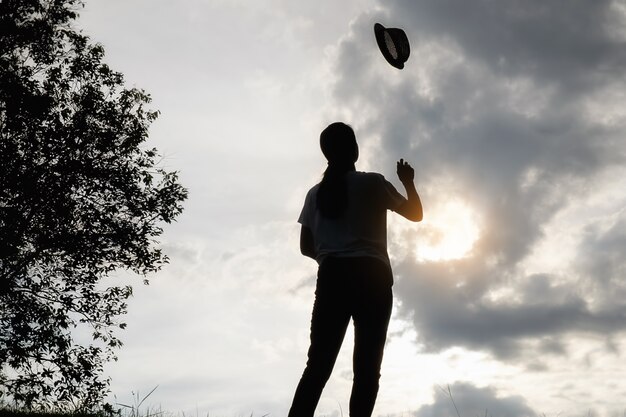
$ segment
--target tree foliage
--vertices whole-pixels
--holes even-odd
[[[131,286],[106,286],[106,278],[115,271],[128,270],[144,276],[159,270],[168,259],[158,247],[156,239],[162,232],[161,224],[172,222],[181,212],[187,193],[178,181],[177,174],[161,168],[158,151],[143,146],[148,136],[148,129],[159,113],[147,108],[150,98],[143,90],[125,87],[122,74],[111,70],[103,61],[104,49],[72,26],[82,5],[81,0],[0,0],[0,396],[26,407],[52,406],[57,408],[98,406],[108,390],[108,380],[103,374],[103,366],[122,344],[114,332],[126,326],[120,320],[127,307],[126,301],[132,293]],[[91,336],[86,343],[78,343],[76,334],[87,328]]]

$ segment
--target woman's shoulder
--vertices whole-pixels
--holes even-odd
[[[386,181],[383,175],[375,172],[368,172],[356,171],[350,174],[353,174],[348,177],[348,183],[356,190],[363,190],[370,193],[383,188]]]
[[[381,174],[374,172],[353,171],[351,176],[355,181],[372,182],[378,182],[382,180],[384,180],[384,176]]]
[[[310,188],[307,193],[307,197],[308,197],[315,194],[319,188],[321,183],[317,183]]]

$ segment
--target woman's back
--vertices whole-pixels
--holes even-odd
[[[335,218],[330,218],[322,214],[317,205],[317,194],[321,184],[316,185],[308,192],[302,212],[299,219],[300,223],[311,230],[313,237],[317,256],[316,261],[321,262],[326,256],[331,255],[340,257],[371,256],[378,258],[389,264],[387,252],[386,225],[386,213],[388,209],[394,210],[407,200],[380,174],[364,172],[351,171],[345,173],[347,204],[342,214]]]

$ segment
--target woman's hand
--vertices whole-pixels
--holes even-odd
[[[408,182],[412,183],[414,179],[414,169],[410,165],[410,164],[402,159],[397,162],[397,174],[400,181],[404,184]]]
[[[397,174],[407,193],[407,200],[396,209],[395,211],[411,221],[421,221],[423,217],[423,212],[421,202],[416,190],[413,180],[414,180],[414,170],[407,161],[406,163],[402,158],[397,163]]]

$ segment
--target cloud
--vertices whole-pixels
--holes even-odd
[[[137,285],[125,321],[129,323],[127,330],[119,335],[126,345],[118,353],[119,361],[107,365],[107,372],[114,380],[113,393],[125,401],[131,391],[141,390],[144,394],[156,385],[160,386],[145,404],[161,404],[165,410],[230,415],[257,413],[285,413],[305,361],[313,290],[310,286],[303,288],[313,269],[312,262],[297,255],[297,226],[291,222],[274,222],[236,229],[216,246],[210,238],[189,240],[169,239],[163,247],[170,256],[170,263],[145,286]]]
[[[456,416],[458,407],[458,413],[462,416],[484,416],[515,417],[536,416],[535,412],[529,408],[525,400],[519,396],[500,397],[495,389],[489,387],[483,388],[479,388],[469,383],[463,382],[457,382],[445,389],[441,387],[434,388],[435,400],[432,404],[422,406],[418,411],[414,413],[414,417]]]
[[[624,278],[626,270],[626,216],[621,209],[617,215],[589,225],[585,228],[582,241],[579,246],[579,252],[585,254],[577,263],[582,272],[587,276],[593,278],[593,293],[603,304],[618,305],[626,298],[626,282]]]
[[[460,346],[476,350],[487,350],[500,359],[516,362],[527,356],[533,361],[538,356],[566,354],[567,350],[560,338],[565,335],[595,334],[601,336],[626,330],[626,312],[621,304],[597,311],[593,310],[585,299],[573,290],[573,285],[551,283],[556,277],[538,275],[524,278],[526,286],[522,285],[512,287],[517,297],[495,300],[483,295],[475,297],[472,290],[440,282],[450,276],[450,265],[444,266],[438,263],[408,265],[408,279],[402,266],[395,271],[404,277],[395,288],[404,304],[402,310],[418,329],[418,341],[426,351],[441,351],[454,346]]]
[[[606,188],[602,176],[625,163],[626,145],[622,138],[626,122],[626,108],[609,92],[626,87],[623,71],[626,38],[618,30],[625,17],[615,2],[574,2],[570,9],[538,1],[473,2],[428,0],[412,2],[398,0],[359,16],[336,50],[335,80],[332,91],[338,117],[347,118],[355,126],[363,152],[362,168],[390,174],[394,160],[404,157],[416,167],[416,181],[425,209],[425,221],[416,228],[400,226],[390,234],[391,246],[409,248],[424,242],[419,236],[436,233],[428,218],[449,200],[460,200],[477,212],[480,234],[466,258],[439,262],[417,260],[409,249],[403,257],[396,256],[396,294],[400,302],[400,315],[413,322],[420,345],[427,351],[441,351],[454,346],[486,351],[503,360],[537,362],[530,352],[564,355],[568,352],[566,336],[621,334],[625,329],[625,302],[608,295],[613,289],[623,292],[624,214],[613,207],[614,227],[597,230],[591,218],[575,219],[561,226],[575,230],[588,226],[575,255],[583,261],[552,267],[527,272],[538,245],[551,238],[545,230],[559,212]],[[405,29],[412,43],[412,55],[402,72],[388,66],[379,54],[371,31],[375,21]],[[601,300],[582,289],[592,287],[598,273],[607,287]],[[563,241],[574,239],[564,232]]]
[[[397,11],[392,16],[394,20],[405,24],[410,28],[415,40],[447,38],[462,48],[463,54],[483,62],[493,71],[502,76],[529,76],[544,83],[557,85],[565,94],[580,93],[592,89],[612,78],[621,78],[626,57],[624,47],[624,11],[619,2],[604,0],[595,2],[579,1],[568,2],[567,7],[562,4],[536,1],[507,0],[495,2],[483,0],[474,2],[427,0],[418,1],[398,0],[391,4],[390,9]]]

